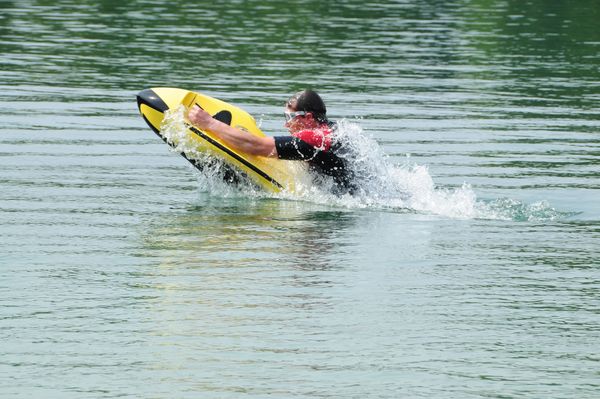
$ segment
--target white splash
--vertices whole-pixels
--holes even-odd
[[[334,140],[343,144],[342,157],[345,157],[350,169],[355,173],[358,188],[355,193],[340,196],[330,193],[333,182],[325,178],[315,178],[318,183],[304,189],[301,194],[284,193],[274,194],[265,193],[248,182],[236,185],[227,184],[224,180],[227,166],[222,162],[197,149],[197,144],[186,131],[184,114],[185,107],[166,112],[161,131],[165,138],[176,152],[183,153],[190,159],[205,165],[199,174],[199,189],[221,196],[273,197],[353,208],[391,209],[437,215],[453,218],[468,219],[535,220],[552,220],[562,215],[544,202],[529,205],[515,200],[502,199],[489,202],[479,200],[470,186],[466,183],[457,188],[444,188],[436,187],[427,167],[413,163],[408,155],[402,164],[397,164],[387,155],[373,138],[365,133],[358,123],[342,120],[338,124]]]
[[[161,134],[170,146],[171,151],[184,154],[186,158],[202,168],[197,174],[199,186],[202,190],[224,196],[237,196],[243,194],[247,194],[255,196],[262,193],[255,186],[245,179],[237,179],[235,175],[229,167],[221,160],[200,149],[197,139],[188,133],[185,114],[186,108],[182,105],[177,108],[166,111],[160,130]],[[236,179],[236,185],[231,184],[232,179]]]

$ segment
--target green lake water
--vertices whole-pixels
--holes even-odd
[[[393,1],[235,1],[229,2],[73,0],[0,0],[0,100],[3,122],[0,126],[0,398],[597,398],[600,393],[600,6],[598,0],[560,1],[527,0]],[[283,103],[294,92],[309,87],[318,90],[347,135],[362,144],[358,163],[369,176],[359,197],[340,198],[316,192],[297,198],[279,198],[231,188],[200,174],[156,137],[138,114],[135,94],[158,85],[199,91],[238,105],[254,115],[267,135],[284,135]]]

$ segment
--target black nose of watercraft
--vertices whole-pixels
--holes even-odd
[[[158,111],[163,112],[167,110],[168,108],[167,104],[151,89],[146,89],[141,91],[137,95],[137,99],[138,109],[144,104]]]

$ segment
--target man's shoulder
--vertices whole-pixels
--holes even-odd
[[[294,136],[312,146],[326,151],[330,148],[331,144],[331,140],[329,136],[331,132],[329,129],[309,129],[303,130],[294,134]]]

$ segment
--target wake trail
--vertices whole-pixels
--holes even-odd
[[[172,151],[185,154],[187,158],[205,165],[197,174],[199,190],[208,192],[212,195],[230,197],[275,198],[316,203],[352,209],[360,208],[394,210],[437,215],[456,219],[484,219],[526,221],[549,221],[559,219],[569,215],[553,208],[545,201],[529,204],[507,198],[480,200],[467,182],[457,188],[446,188],[436,186],[426,166],[411,162],[409,155],[401,164],[396,163],[386,154],[374,138],[366,134],[357,122],[345,120],[339,121],[332,140],[338,140],[344,150],[340,154],[356,177],[357,190],[353,194],[339,195],[331,194],[333,182],[320,176],[316,177],[312,184],[306,184],[297,192],[266,193],[242,177],[236,185],[229,184],[224,177],[228,169],[223,162],[198,149],[187,133],[184,118],[185,107],[167,111],[160,131],[172,146]]]

